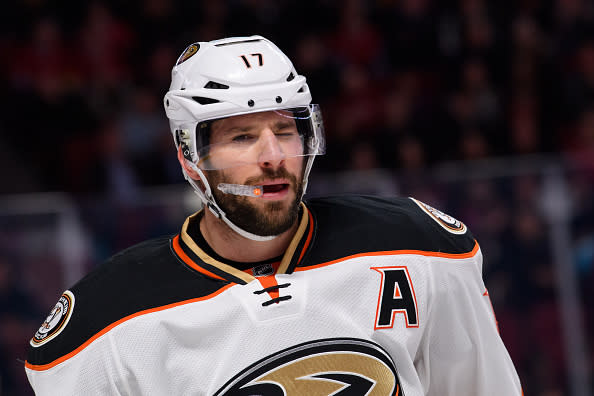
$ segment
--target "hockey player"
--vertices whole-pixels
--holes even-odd
[[[320,108],[312,104],[309,87],[280,49],[261,36],[251,36],[191,44],[173,66],[171,87],[163,99],[183,173],[204,204],[203,210],[188,217],[177,235],[148,241],[120,252],[65,292],[32,339],[25,369],[31,384],[38,395],[431,395],[442,396],[521,395],[520,381],[498,332],[494,315],[481,275],[482,256],[480,248],[465,224],[413,198],[339,197],[302,201],[312,163],[326,149]]]

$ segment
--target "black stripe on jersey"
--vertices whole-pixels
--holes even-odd
[[[184,242],[183,238],[179,237],[179,244],[183,251],[195,264],[216,275],[229,281],[243,285],[247,284],[245,281],[235,276],[230,273],[219,268],[213,265],[209,264],[205,262]]]
[[[470,231],[463,234],[453,234],[441,227],[409,198],[385,198],[353,195],[336,197],[311,199],[306,204],[312,213],[316,226],[315,239],[299,267],[309,266],[338,259],[356,254],[383,251],[406,250],[414,250],[452,254],[468,253],[475,247],[475,241]]]
[[[208,277],[191,269],[181,262],[170,250],[170,237],[166,237],[148,241],[132,247],[114,256],[86,276],[70,289],[76,298],[76,304],[68,324],[57,337],[38,347],[30,347],[26,362],[33,365],[46,365],[74,351],[95,335],[115,322],[139,312],[193,299],[209,296],[230,283]]]

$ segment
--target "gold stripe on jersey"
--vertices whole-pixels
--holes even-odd
[[[204,262],[213,266],[242,280],[247,283],[251,282],[254,278],[253,276],[215,259],[210,256],[199,247],[190,236],[187,231],[190,222],[202,212],[199,211],[187,218],[182,227],[180,235],[185,244]]]
[[[282,258],[281,263],[277,272],[277,273],[285,274],[289,266],[295,253],[295,251],[304,234],[308,227],[310,214],[307,208],[303,202],[301,202],[302,212],[301,221],[296,233]],[[304,245],[304,250],[306,247]]]
[[[253,275],[240,270],[230,265],[217,260],[209,255],[197,245],[188,233],[188,229],[190,222],[195,220],[200,215],[202,211],[198,211],[186,219],[181,229],[180,236],[187,247],[205,263],[217,268],[247,283],[252,282],[255,278]],[[278,269],[277,273],[286,273],[287,270],[295,254],[295,252],[308,228],[310,221],[310,212],[302,201],[301,205],[302,209],[302,214],[298,228],[287,249],[284,254]],[[182,260],[188,264],[200,265],[198,263],[187,263],[188,257],[178,255]],[[308,243],[306,243],[303,249],[306,249]]]

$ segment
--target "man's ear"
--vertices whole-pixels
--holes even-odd
[[[178,148],[177,155],[178,160],[185,171],[191,178],[196,180],[200,180],[200,178],[198,174],[194,168],[190,166],[189,161],[183,156],[182,151],[181,144]]]

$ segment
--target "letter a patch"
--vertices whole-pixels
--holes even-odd
[[[375,330],[389,328],[393,328],[396,314],[403,314],[407,328],[419,326],[416,297],[407,267],[401,266],[396,267],[372,267],[371,269],[381,273],[381,284],[379,293],[374,328]]]

